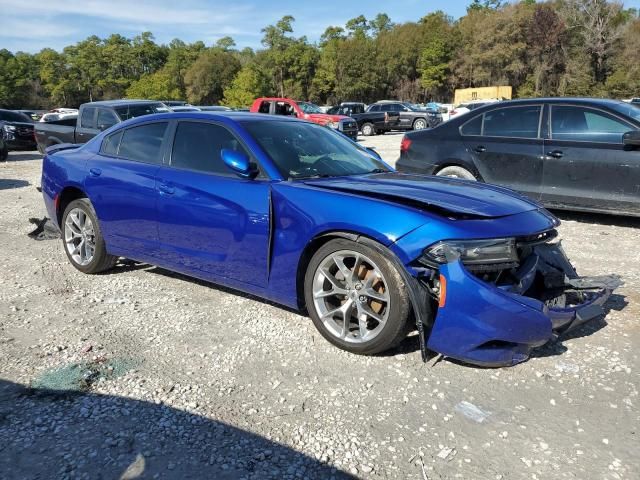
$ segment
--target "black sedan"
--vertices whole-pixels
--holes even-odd
[[[488,105],[432,129],[408,133],[402,140],[400,158],[397,163],[397,169],[402,172],[431,174],[456,177],[507,186],[521,192],[551,208],[555,208],[640,216],[640,108],[620,101],[582,98],[552,98],[508,101]]]

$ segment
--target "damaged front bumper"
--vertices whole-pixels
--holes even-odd
[[[532,350],[592,319],[599,317],[605,313],[603,305],[616,287],[622,285],[619,276],[579,277],[567,258],[560,244],[546,244],[534,246],[530,253],[518,267],[510,271],[506,282],[488,282],[473,273],[458,259],[438,266],[440,295],[445,295],[445,301],[441,297],[432,325],[425,328],[426,345],[429,349],[455,359],[482,366],[509,366],[527,360]],[[427,288],[424,276],[421,283]]]

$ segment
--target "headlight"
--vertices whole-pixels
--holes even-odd
[[[337,129],[339,128],[339,124],[336,122],[330,121],[325,125],[330,128]]]
[[[423,255],[418,259],[422,263],[429,266],[447,263],[459,259],[465,264],[469,265],[486,264],[506,263],[517,262],[518,258],[515,239],[511,238],[502,238],[500,239],[472,240],[454,240],[437,242],[424,250]]]
[[[5,131],[10,132],[14,132],[16,131],[16,127],[12,125],[4,125],[4,127]]]

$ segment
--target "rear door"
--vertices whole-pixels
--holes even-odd
[[[541,134],[542,104],[536,105],[522,105],[496,108],[475,116],[471,113],[467,114],[469,119],[460,129],[467,149],[473,156],[480,174],[486,182],[510,187],[536,200],[540,198],[543,172],[543,156],[544,144]]]
[[[636,214],[640,213],[640,150],[624,148],[622,138],[624,133],[638,129],[625,118],[599,108],[581,105],[561,104],[554,104],[550,106],[549,137],[545,142],[545,154],[542,199],[544,204],[550,206],[583,208]]]
[[[84,107],[80,115],[78,125],[75,132],[75,143],[85,143],[95,136],[100,132],[97,127],[96,118],[98,109],[95,107]]]
[[[151,256],[156,257],[158,239],[156,209],[157,194],[156,187],[156,175],[163,161],[164,153],[166,149],[168,121],[149,123],[120,130],[109,135],[102,142],[100,153],[90,158],[87,163],[88,175],[85,181],[85,187],[97,213],[106,242],[114,253],[136,259],[143,260]]]
[[[242,179],[229,170],[220,158],[222,148],[249,152],[236,135],[220,123],[182,120],[177,124],[169,165],[163,166],[159,173],[158,196],[159,235],[163,259],[183,271],[204,272],[212,279],[229,279],[259,286],[266,286],[269,236],[269,182],[263,179]]]

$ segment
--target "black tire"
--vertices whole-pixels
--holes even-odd
[[[80,271],[87,274],[93,274],[102,272],[110,269],[115,266],[118,257],[111,255],[107,253],[106,246],[95,211],[89,199],[85,198],[81,198],[70,202],[63,214],[61,224],[62,242],[64,250],[71,264]],[[95,248],[93,256],[87,264],[83,265],[77,262],[72,256],[67,247],[66,239],[67,222],[67,218],[70,212],[75,209],[79,209],[90,219],[93,226]]]
[[[8,150],[6,146],[2,146],[4,147],[0,148],[0,161],[6,161],[8,157]]]
[[[477,177],[470,171],[463,167],[457,166],[449,166],[439,170],[435,175],[440,176],[450,177],[468,180],[473,181],[478,181]]]
[[[429,127],[427,120],[422,118],[419,118],[414,121],[413,125],[413,129],[416,130],[420,130],[425,129]]]
[[[304,281],[304,296],[308,312],[315,326],[325,339],[337,347],[355,354],[372,355],[394,348],[404,339],[410,330],[411,304],[407,288],[396,266],[388,257],[380,251],[367,245],[344,239],[335,239],[324,244],[313,256],[307,268]],[[370,340],[357,343],[348,342],[331,333],[322,321],[314,303],[313,288],[316,271],[323,261],[334,253],[347,250],[364,255],[373,261],[384,277],[389,297],[388,307],[389,311],[386,322],[377,335]]]
[[[376,130],[374,125],[370,123],[366,123],[362,125],[361,130],[362,134],[365,136],[372,136],[376,134]]]

